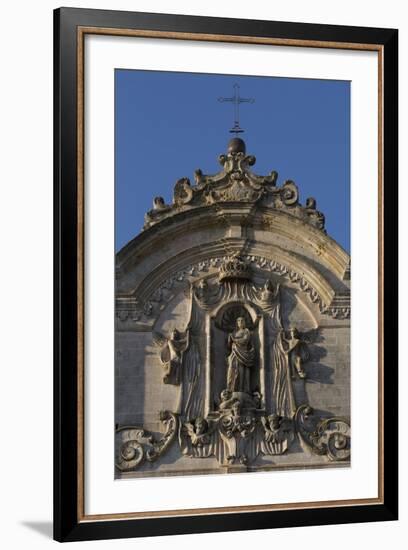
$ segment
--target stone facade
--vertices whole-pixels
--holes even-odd
[[[235,137],[229,144],[227,154],[220,156],[221,172],[210,177],[197,170],[194,185],[185,177],[175,183],[173,204],[167,205],[161,197],[154,198],[152,210],[146,214],[144,230],[119,252],[116,259],[116,359],[115,363],[116,477],[126,477],[238,472],[287,468],[346,466],[350,460],[350,257],[325,231],[323,214],[316,209],[316,199],[308,198],[302,206],[296,184],[289,180],[278,186],[276,171],[261,177],[251,171],[256,158],[246,154],[244,141]]]

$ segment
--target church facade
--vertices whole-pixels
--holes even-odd
[[[115,330],[115,474],[116,478],[242,472],[292,468],[349,466],[351,449],[350,412],[350,256],[326,233],[324,215],[317,208],[315,198],[308,198],[302,205],[296,184],[290,179],[279,185],[276,171],[261,177],[252,170],[256,157],[247,154],[243,139],[232,138],[226,154],[219,156],[220,172],[211,176],[196,170],[193,184],[186,177],[176,181],[172,204],[167,204],[160,196],[153,199],[153,209],[146,214],[143,231],[118,252],[116,257]]]

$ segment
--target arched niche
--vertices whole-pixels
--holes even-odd
[[[209,413],[213,413],[219,408],[221,392],[227,388],[228,357],[230,352],[228,345],[229,335],[235,331],[238,317],[244,319],[246,328],[250,329],[252,342],[255,349],[255,361],[250,373],[250,387],[252,392],[260,394],[261,400],[259,408],[263,407],[265,396],[265,358],[264,321],[262,313],[257,305],[251,302],[242,300],[233,300],[218,307],[210,316],[208,341],[210,378],[208,407]]]

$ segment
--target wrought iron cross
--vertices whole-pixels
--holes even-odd
[[[234,105],[234,126],[230,129],[230,133],[235,133],[236,135],[245,131],[240,127],[239,122],[239,105],[242,103],[254,103],[255,99],[251,98],[242,98],[239,94],[239,89],[240,89],[239,85],[235,83],[233,87],[234,89],[234,97],[222,97],[218,98],[218,101],[223,102],[232,102]]]

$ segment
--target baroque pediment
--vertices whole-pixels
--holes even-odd
[[[233,138],[229,144],[227,153],[220,155],[219,162],[222,168],[219,173],[211,175],[205,174],[199,169],[195,171],[193,184],[188,177],[179,178],[174,187],[172,204],[166,204],[163,197],[155,197],[153,201],[153,209],[146,213],[144,229],[151,227],[159,222],[180,212],[217,204],[234,203],[247,203],[273,209],[282,210],[325,232],[325,216],[316,209],[316,199],[309,197],[303,206],[299,200],[299,191],[297,185],[291,180],[287,180],[281,185],[277,185],[278,175],[276,171],[272,171],[268,174],[263,176],[254,173],[251,168],[256,162],[255,156],[246,154],[246,147],[244,141],[239,138]]]

